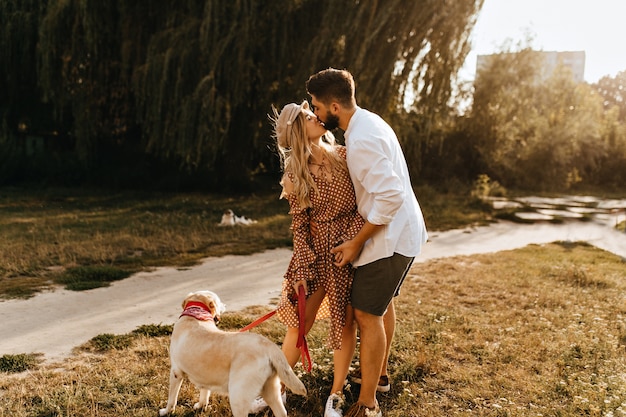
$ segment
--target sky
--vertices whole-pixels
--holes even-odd
[[[485,0],[484,4],[471,37],[473,47],[460,74],[462,79],[473,80],[475,73],[477,54],[489,54],[501,51],[505,42],[510,41],[512,50],[520,43],[527,47],[526,38],[530,35],[533,39],[530,44],[534,50],[553,51],[586,51],[584,80],[593,84],[605,75],[615,77],[618,72],[626,70],[626,0]]]

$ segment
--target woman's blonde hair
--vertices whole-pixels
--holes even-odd
[[[306,100],[300,104],[292,103],[285,105],[280,112],[272,105],[273,116],[269,118],[274,126],[274,136],[281,163],[281,170],[292,178],[294,186],[294,193],[302,209],[311,207],[310,194],[319,192],[308,167],[309,158],[312,154],[311,145],[306,134],[306,120],[303,110],[309,110],[309,105]],[[347,165],[345,159],[336,152],[336,143],[334,135],[327,130],[322,141],[322,151],[329,161],[332,171],[347,171]],[[284,189],[284,175],[281,183]]]

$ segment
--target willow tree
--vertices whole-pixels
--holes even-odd
[[[17,133],[24,130],[30,123],[38,123],[37,117],[42,113],[39,97],[41,93],[37,85],[36,54],[38,39],[38,27],[45,10],[45,4],[38,0],[3,0],[0,4],[0,181],[8,177],[12,177],[23,162],[20,157]]]
[[[235,186],[247,184],[251,171],[277,166],[270,150],[270,127],[266,118],[271,106],[306,98],[304,83],[311,73],[331,66],[349,69],[356,76],[358,103],[389,117],[404,111],[407,97],[413,97],[413,111],[427,118],[444,111],[452,90],[451,81],[468,54],[468,36],[484,0],[359,0],[345,1],[323,0],[232,0],[195,0],[138,2],[133,0],[30,0],[43,10],[40,22],[39,45],[36,54],[38,84],[42,87],[42,100],[52,105],[56,119],[70,124],[79,155],[86,166],[94,165],[103,149],[126,151],[131,147],[191,174],[202,173],[216,184]]]
[[[38,51],[39,82],[43,90],[43,101],[53,103],[55,118],[75,139],[77,155],[87,169],[95,168],[108,153],[116,152],[121,138],[129,139],[125,134],[134,125],[133,104],[130,81],[131,71],[122,60],[123,42],[119,21],[119,7],[115,2],[92,0],[65,0],[61,1],[50,1],[40,25],[40,37]]]

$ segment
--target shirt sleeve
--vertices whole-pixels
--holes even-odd
[[[295,195],[292,193],[287,196],[290,206],[290,213],[292,217],[291,229],[293,234],[293,251],[290,263],[284,278],[292,285],[301,280],[311,281],[314,277],[313,272],[313,265],[316,259],[316,255],[312,247],[311,239],[310,222],[311,221],[308,209],[302,209],[299,204]]]
[[[349,168],[353,176],[368,194],[372,195],[374,203],[367,215],[367,221],[375,225],[385,225],[391,222],[403,203],[405,192],[401,179],[394,170],[393,164],[387,155],[392,154],[391,150],[385,151],[384,147],[389,145],[383,140],[360,140],[350,144]]]

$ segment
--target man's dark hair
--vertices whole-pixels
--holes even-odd
[[[356,104],[355,99],[355,86],[352,74],[346,70],[340,70],[332,68],[328,68],[313,75],[307,80],[306,85],[307,92],[318,100],[327,105],[334,101],[339,102],[343,107],[352,108]]]

